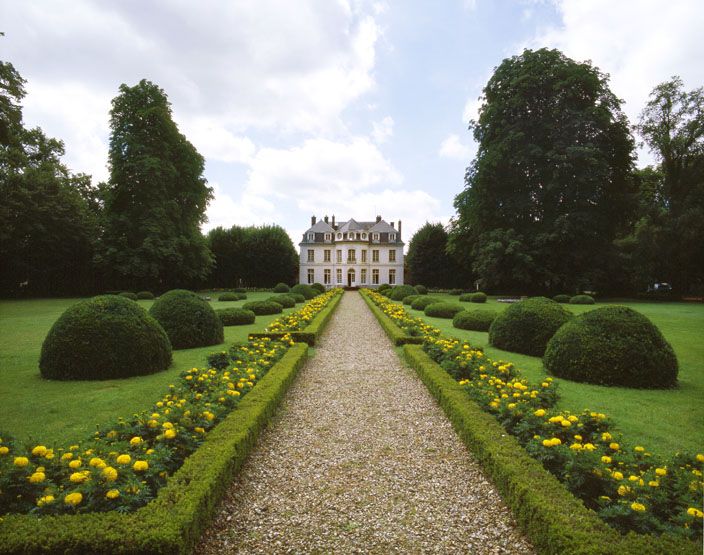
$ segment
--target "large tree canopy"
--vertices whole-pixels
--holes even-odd
[[[448,233],[440,222],[433,224],[426,222],[413,236],[410,241],[406,260],[411,277],[412,283],[425,285],[427,287],[447,288],[456,287],[470,288],[468,272],[459,266],[453,257],[447,253]]]
[[[588,63],[577,63],[556,50],[541,49],[536,51],[528,50],[501,63],[485,87],[478,121],[470,124],[479,145],[477,155],[467,171],[465,189],[454,200],[458,212],[451,238],[451,251],[473,261],[473,268],[490,288],[523,291],[572,290],[607,286],[614,257],[613,239],[627,221],[626,216],[633,202],[632,169],[634,146],[626,118],[620,108],[621,101],[609,90],[607,77]]]
[[[117,283],[124,287],[163,289],[174,286],[183,286],[206,276],[212,264],[212,257],[200,232],[200,224],[205,221],[205,211],[212,194],[203,176],[204,159],[178,129],[172,118],[171,108],[164,91],[149,81],[143,80],[134,86],[121,85],[119,94],[112,102],[110,148],[109,153],[110,179],[105,192],[105,228],[103,262],[106,268],[117,275]]]

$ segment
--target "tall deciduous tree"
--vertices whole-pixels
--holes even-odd
[[[105,225],[103,263],[107,269],[117,275],[119,284],[123,287],[160,289],[192,283],[206,276],[212,264],[212,256],[200,231],[200,226],[205,220],[205,211],[212,192],[203,176],[204,159],[178,129],[172,118],[171,107],[163,90],[146,79],[133,86],[121,85],[119,94],[112,102],[109,160],[110,179],[105,191]]]
[[[693,290],[704,291],[704,86],[689,92],[684,90],[682,81],[678,76],[655,87],[641,116],[638,129],[648,145],[659,158],[662,183],[659,193],[662,200],[663,215],[661,225],[663,231],[653,248],[672,253],[667,262],[666,275],[659,278],[672,281],[679,291],[686,292]]]
[[[406,259],[412,283],[425,285],[427,287],[447,288],[454,287],[470,287],[468,272],[459,266],[453,257],[447,253],[448,233],[440,222],[432,224],[427,223],[415,232],[409,243],[408,253]]]
[[[607,287],[614,256],[613,239],[627,221],[626,216],[633,203],[632,171],[633,142],[620,100],[609,90],[607,77],[588,63],[577,63],[556,50],[541,49],[536,51],[528,50],[501,63],[485,87],[478,121],[470,124],[479,147],[476,158],[467,170],[464,190],[454,199],[457,213],[451,239],[451,251],[472,260],[475,272],[493,289],[524,291],[566,290]]]

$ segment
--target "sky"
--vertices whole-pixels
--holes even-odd
[[[624,101],[623,110],[634,124],[654,86],[677,74],[689,90],[704,85],[704,48],[700,37],[704,24],[704,3],[700,0],[411,0],[218,0],[0,0],[0,59],[11,62],[27,81],[23,106],[26,126],[40,126],[47,134],[65,141],[65,162],[72,171],[91,174],[95,183],[108,179],[109,109],[121,83],[132,85],[145,78],[165,89],[180,130],[206,159],[205,177],[214,191],[203,232],[217,226],[277,224],[285,228],[297,246],[313,215],[368,221],[380,214],[387,222],[402,220],[405,243],[426,221],[447,223],[454,213],[453,199],[464,187],[464,174],[477,149],[467,125],[478,113],[482,88],[503,59],[521,53],[524,48],[557,47],[574,60],[591,62],[610,77],[611,90]],[[653,154],[641,147],[637,165],[653,163]]]

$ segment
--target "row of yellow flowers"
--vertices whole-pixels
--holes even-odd
[[[328,291],[315,297],[309,301],[299,310],[290,312],[272,321],[265,330],[266,333],[276,333],[298,331],[307,327],[314,318],[322,309],[326,307],[332,298],[342,293],[342,289],[336,288]]]
[[[463,385],[469,396],[483,408],[494,415],[509,433],[515,436],[531,455],[537,459],[589,507],[596,511],[606,522],[623,532],[658,533],[669,532],[694,539],[701,538],[704,514],[702,507],[704,454],[677,454],[668,462],[660,461],[642,446],[629,447],[612,429],[611,423],[605,414],[584,410],[580,415],[554,409],[558,399],[557,383],[549,376],[539,384],[532,384],[522,377],[513,363],[489,360],[481,349],[459,339],[442,337],[431,327],[431,333],[425,334],[423,347],[427,354]],[[374,303],[403,329],[418,319],[408,314],[402,306],[373,291],[365,291]]]

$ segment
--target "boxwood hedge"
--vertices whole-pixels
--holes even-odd
[[[216,312],[220,318],[224,326],[248,325],[254,323],[256,316],[253,311],[240,308],[227,308],[223,309],[217,309]]]
[[[150,314],[162,325],[175,349],[198,347],[218,344],[224,342],[224,334],[222,322],[213,309],[210,304],[191,291],[175,289],[166,293],[156,300],[150,309]]]
[[[283,312],[283,307],[280,303],[272,301],[252,301],[244,304],[242,307],[244,309],[249,310],[255,313],[255,315],[264,315],[277,314]]]

